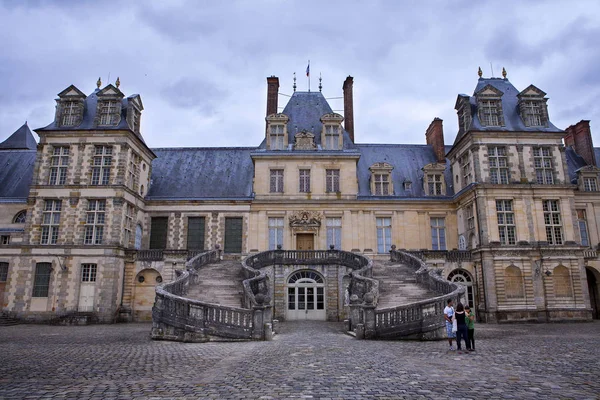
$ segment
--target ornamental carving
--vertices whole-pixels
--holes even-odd
[[[322,214],[317,211],[297,211],[289,217],[290,227],[304,229],[317,228],[317,229],[321,226]]]
[[[314,140],[315,135],[305,130],[301,132],[296,134],[295,137],[294,150],[315,150],[316,146]]]

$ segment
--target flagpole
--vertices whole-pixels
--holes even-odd
[[[307,74],[308,80],[308,92],[310,92],[310,60],[308,60]]]

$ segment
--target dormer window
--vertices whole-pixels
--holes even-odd
[[[83,119],[84,103],[86,95],[74,86],[72,85],[58,94],[56,116],[55,115],[56,124],[61,127],[71,127],[80,125]]]
[[[117,101],[107,100],[109,101],[104,101],[100,103],[100,116],[99,125],[103,125],[105,126],[112,125],[116,125],[118,122],[119,113],[118,115],[118,107],[119,105]]]
[[[271,150],[284,150],[284,124],[274,124],[270,126],[270,140]]]
[[[470,100],[469,96],[463,95],[459,95],[456,102],[455,107],[458,117],[458,123],[459,133],[463,133],[467,131],[470,127],[471,121],[471,107]]]
[[[323,148],[327,150],[338,150],[342,149],[343,145],[342,131],[341,124],[344,118],[340,114],[334,113],[330,113],[322,116],[320,120],[323,124],[323,127],[321,137],[321,143]]]
[[[576,171],[578,176],[578,182],[579,190],[587,192],[597,192],[599,188],[598,183],[598,177],[600,172],[600,168],[590,165],[581,168]]]
[[[80,109],[78,103],[74,101],[68,101],[64,103],[63,108],[62,118],[61,125],[64,126],[73,126],[77,124],[79,120],[79,111]]]
[[[335,150],[339,149],[339,145],[340,127],[339,125],[325,125],[325,148],[331,150]]]
[[[371,172],[371,194],[375,196],[386,196],[393,195],[393,185],[391,173],[394,167],[390,164],[385,162],[380,162],[372,165],[369,169]]]
[[[285,150],[287,147],[288,140],[287,123],[289,119],[285,114],[277,113],[279,114],[272,114],[266,117],[267,125],[267,149],[272,150]]]
[[[522,103],[523,110],[522,115],[526,126],[542,126],[542,116],[541,105],[539,101],[526,101]]]
[[[546,93],[532,85],[530,86],[518,94],[520,115],[526,127],[541,127],[548,126],[548,116],[546,103],[547,99],[545,97]]]
[[[123,94],[119,89],[111,84],[109,84],[103,89],[97,92],[98,104],[97,104],[95,124],[98,126],[117,126],[121,120],[121,113]]]
[[[500,127],[505,125],[503,116],[502,103],[501,99],[504,92],[502,92],[493,86],[488,84],[476,93],[479,121],[483,127]]]
[[[407,191],[411,190],[412,188],[412,181],[408,180],[405,180],[403,183],[404,190]]]
[[[136,94],[128,97],[127,110],[127,121],[131,130],[133,130],[136,134],[140,134],[141,118],[141,112],[143,109],[143,105],[140,96]]]
[[[432,163],[423,167],[424,175],[424,190],[426,195],[431,196],[441,196],[446,195],[446,188],[444,176],[445,165],[438,163]]]

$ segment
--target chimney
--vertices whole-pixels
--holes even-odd
[[[570,126],[566,129],[566,133],[564,140],[566,146],[572,146],[578,155],[582,157],[588,165],[596,166],[596,162],[589,120],[582,120],[576,124]]]
[[[446,162],[444,142],[443,129],[443,120],[437,117],[436,116],[426,131],[426,144],[432,146],[438,163],[444,163]]]
[[[343,84],[344,110],[344,128],[348,133],[352,142],[354,142],[354,129],[353,106],[353,76],[348,76]]]
[[[273,76],[267,77],[267,103],[266,116],[273,114],[278,112],[278,97],[279,81],[278,77]]]

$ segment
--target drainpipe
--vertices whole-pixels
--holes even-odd
[[[482,281],[482,286],[484,301],[484,311],[487,317],[488,309],[488,301],[486,293],[486,288],[485,269],[483,263],[483,253],[480,249],[480,258],[482,278],[483,282]],[[479,245],[482,246],[480,232],[481,228],[480,221],[480,212],[479,207],[477,201],[478,196],[477,195],[477,189],[475,186],[475,194],[474,201],[476,208],[477,228]],[[477,278],[477,273],[476,276]]]

